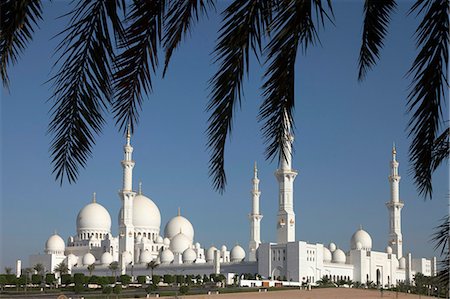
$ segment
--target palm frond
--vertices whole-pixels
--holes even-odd
[[[181,41],[183,36],[190,32],[192,25],[199,20],[200,15],[203,14],[207,16],[207,12],[209,8],[214,8],[215,4],[213,0],[176,0],[171,2],[169,9],[165,17],[165,32],[163,40],[165,51],[165,62],[163,76],[165,75],[173,52],[177,47]]]
[[[284,145],[285,134],[290,128],[294,128],[294,121],[292,115],[295,103],[294,94],[294,86],[295,64],[298,48],[300,45],[305,51],[311,42],[313,44],[318,41],[318,28],[313,19],[314,10],[316,10],[317,20],[320,26],[328,16],[321,1],[306,1],[298,0],[282,2],[279,14],[276,15],[271,26],[276,33],[266,48],[267,56],[266,64],[270,64],[264,75],[265,81],[263,85],[263,94],[264,100],[260,108],[259,121],[263,123],[262,128],[264,140],[266,147],[266,159],[272,159],[277,156],[279,162],[287,157],[286,147]],[[331,11],[331,4],[327,2],[328,6]]]
[[[364,22],[361,47],[358,64],[359,64],[358,79],[360,81],[364,80],[368,71],[376,64],[376,62],[380,57],[380,51],[384,44],[384,39],[387,32],[387,28],[391,18],[391,14],[395,9],[397,5],[395,0],[386,0],[382,1],[376,0],[366,0],[364,6]]]
[[[117,57],[117,70],[114,75],[114,86],[116,90],[113,112],[119,129],[125,131],[129,123],[132,131],[139,118],[139,114],[143,101],[143,94],[151,93],[152,87],[151,77],[158,65],[157,49],[161,40],[161,35],[165,4],[164,0],[159,1],[134,1],[127,19],[130,25],[125,29],[125,35],[126,43],[119,43],[119,48],[123,50]]]
[[[413,113],[408,126],[409,134],[413,139],[409,149],[411,162],[413,167],[414,180],[420,194],[432,198],[433,150],[437,135],[442,124],[442,107],[445,97],[445,93],[448,87],[448,81],[447,74],[448,70],[449,14],[449,0],[433,1],[418,0],[411,8],[411,12],[423,13],[423,18],[416,31],[416,38],[417,46],[420,50],[407,75],[412,76],[411,90],[408,96],[408,113]]]
[[[440,250],[441,257],[442,255],[444,259],[440,262],[441,266],[441,270],[438,275],[440,282],[445,286],[449,287],[449,277],[450,263],[449,246],[450,224],[450,218],[448,215],[442,218],[442,223],[438,226],[434,228],[435,232],[432,237],[432,241],[434,242],[435,246],[435,250]]]
[[[432,153],[433,160],[431,166],[432,170],[434,171],[440,166],[443,161],[449,158],[450,148],[450,144],[449,140],[450,136],[450,128],[448,128],[435,140],[433,148],[433,155]]]
[[[242,82],[244,73],[248,73],[249,65],[249,52],[251,48],[258,56],[261,51],[261,45],[272,16],[272,1],[262,0],[248,0],[244,1],[236,0],[225,10],[219,37],[214,52],[216,63],[220,63],[220,67],[211,79],[209,83],[211,90],[210,99],[206,110],[211,114],[208,120],[208,127],[207,131],[208,139],[207,145],[211,153],[209,168],[209,173],[213,181],[213,187],[221,193],[225,190],[226,178],[224,163],[225,144],[228,135],[231,131],[233,114],[236,104],[240,104],[242,92]]]
[[[53,134],[51,149],[53,172],[62,185],[65,178],[71,183],[77,179],[80,167],[84,168],[87,160],[91,155],[91,149],[95,141],[94,134],[100,134],[104,121],[103,114],[110,104],[112,93],[111,85],[112,69],[111,65],[114,60],[113,43],[111,39],[114,35],[110,33],[110,23],[120,22],[112,12],[117,6],[113,7],[113,1],[105,0],[79,2],[69,14],[70,18],[69,27],[59,34],[65,36],[58,46],[57,52],[62,53],[54,66],[59,66],[59,70],[55,76],[50,79],[53,83],[54,91],[52,97],[54,103],[52,107],[52,117],[49,127],[49,133]]]
[[[0,2],[0,12],[1,16],[0,21],[1,26],[0,37],[0,69],[3,85],[7,89],[9,86],[8,67],[16,63],[20,55],[25,49],[27,45],[32,39],[34,31],[38,27],[38,23],[42,18],[42,4],[40,0],[5,0]]]

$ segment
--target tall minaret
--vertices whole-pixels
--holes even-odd
[[[124,158],[121,162],[123,170],[123,185],[122,190],[119,191],[119,196],[122,201],[122,211],[120,217],[119,249],[120,253],[120,257],[122,257],[123,253],[128,252],[131,256],[131,261],[134,261],[134,238],[133,215],[133,201],[136,193],[132,191],[132,173],[135,163],[132,159],[133,148],[130,143],[131,136],[130,127],[129,125],[128,128],[126,138],[126,143],[124,146]]]
[[[293,202],[293,184],[297,174],[297,172],[291,168],[292,160],[292,148],[293,136],[291,133],[287,115],[285,115],[286,129],[287,127],[284,138],[284,152],[286,153],[286,157],[281,157],[280,165],[275,174],[279,184],[279,204],[277,230],[277,242],[282,244],[295,241],[295,216]]]
[[[256,161],[254,167],[254,176],[252,180],[253,188],[251,192],[252,196],[252,210],[249,215],[250,223],[250,230],[249,253],[249,261],[257,261],[257,250],[261,242],[260,237],[260,222],[263,217],[260,213],[259,204],[259,200],[261,192],[259,190],[259,180],[257,174],[258,171]]]
[[[402,257],[402,244],[401,221],[401,210],[405,204],[399,199],[399,182],[401,178],[398,173],[398,168],[399,164],[396,160],[396,149],[394,143],[392,150],[392,160],[390,164],[391,170],[389,177],[388,177],[390,184],[391,197],[390,201],[386,203],[386,205],[389,211],[389,216],[390,220],[389,227],[390,229],[388,245],[392,247],[393,251],[397,256],[397,258]]]

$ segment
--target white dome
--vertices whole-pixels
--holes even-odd
[[[175,236],[172,239],[170,243],[170,247],[169,247],[172,251],[174,253],[182,253],[188,248],[189,248],[192,243],[188,236],[187,236],[182,233],[180,233]]]
[[[65,247],[65,243],[63,239],[58,235],[55,233],[54,235],[50,236],[45,245],[45,252],[49,254],[64,254]]]
[[[163,236],[158,235],[158,237],[156,239],[156,243],[161,244],[163,244],[164,240],[162,237]],[[170,244],[170,239],[169,242]]]
[[[84,255],[82,260],[83,264],[83,265],[87,266],[91,265],[95,263],[95,257],[91,252],[90,254],[89,252]]]
[[[161,223],[161,215],[159,210],[156,204],[149,198],[141,194],[135,196],[133,203],[133,225],[136,230],[155,230],[159,232]]]
[[[222,251],[227,251],[227,247],[224,245],[222,245],[221,250]]]
[[[337,249],[333,252],[332,257],[332,262],[334,263],[338,263],[345,264],[346,260],[346,256],[344,252],[341,249]]]
[[[153,258],[151,254],[148,250],[146,250],[140,254],[140,259],[139,257],[140,263],[145,264],[147,264],[152,261]]]
[[[388,254],[392,254],[393,250],[392,251],[392,247],[388,246],[386,248],[386,253]]]
[[[195,243],[195,248],[198,249],[202,248],[201,247],[200,243],[198,242]]]
[[[130,253],[128,252],[123,252],[122,255],[122,262],[123,260],[124,264],[128,264],[132,262],[132,257]]]
[[[70,268],[76,264],[78,263],[78,257],[72,253],[67,256],[67,260],[66,263],[69,268]]]
[[[162,264],[166,264],[171,263],[174,259],[174,255],[170,249],[164,249],[160,254],[160,260]]]
[[[235,245],[232,249],[230,255],[231,262],[240,262],[244,260],[246,255],[244,250],[241,246],[237,245]]]
[[[399,260],[399,268],[401,269],[405,269],[406,267],[406,261],[405,257],[401,257]]]
[[[357,249],[357,242],[360,242],[363,250],[371,250],[372,246],[372,240],[369,234],[361,228],[355,232],[351,238],[351,249]]]
[[[171,239],[175,236],[181,232],[182,233],[186,235],[191,241],[191,243],[194,239],[194,229],[192,225],[189,221],[189,220],[182,216],[178,215],[179,216],[174,217],[166,224],[164,232],[165,237]]]
[[[356,249],[358,250],[362,250],[363,247],[361,242],[357,241],[359,242],[356,242]]]
[[[104,252],[101,257],[100,260],[102,265],[109,265],[113,262],[113,258],[110,252]]]
[[[332,253],[333,252],[336,250],[336,246],[335,243],[330,243],[329,245],[329,249]]]
[[[110,215],[106,209],[101,205],[95,202],[90,203],[80,210],[77,217],[77,232],[80,233],[86,232],[90,233],[93,232],[110,233],[111,227],[111,219]]]
[[[329,262],[327,263],[331,262],[332,258],[332,254],[330,250],[324,246],[323,249],[323,261],[325,262]]]
[[[165,246],[169,246],[171,242],[169,238],[168,239],[167,237],[163,239],[163,243]]]
[[[182,259],[183,263],[192,263],[196,260],[197,256],[196,252],[191,248],[187,248],[183,253],[182,255]]]
[[[205,258],[208,263],[212,263],[214,259],[214,253],[217,249],[216,247],[212,246],[209,248],[208,248],[205,254]]]

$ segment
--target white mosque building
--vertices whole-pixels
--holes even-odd
[[[30,256],[29,261],[30,267],[40,262],[47,271],[53,272],[56,266],[62,262],[66,263],[71,273],[88,272],[87,267],[95,264],[93,273],[97,275],[108,275],[111,262],[118,262],[120,272],[135,275],[148,275],[147,263],[154,261],[159,264],[154,270],[154,274],[201,274],[221,273],[227,276],[244,273],[258,273],[264,278],[286,277],[289,281],[314,283],[325,276],[334,281],[346,279],[363,283],[370,281],[380,285],[395,285],[399,282],[412,282],[415,273],[420,272],[428,276],[436,274],[436,258],[412,258],[411,253],[404,254],[402,249],[403,241],[401,230],[401,211],[404,204],[399,197],[399,177],[395,145],[392,150],[389,180],[391,192],[390,201],[386,203],[389,213],[389,234],[385,251],[372,251],[372,237],[360,227],[350,238],[350,250],[346,252],[333,243],[328,246],[319,243],[313,244],[295,240],[295,221],[293,185],[297,173],[292,167],[291,145],[294,137],[288,132],[285,141],[286,158],[281,161],[275,175],[279,185],[279,202],[276,243],[261,243],[260,234],[260,224],[263,217],[259,208],[260,197],[258,171],[255,163],[252,193],[252,209],[249,215],[250,223],[250,238],[247,257],[245,250],[237,244],[230,250],[224,245],[219,248],[213,246],[207,249],[194,241],[194,229],[189,220],[179,213],[166,224],[164,232],[160,232],[161,216],[158,207],[152,200],[143,194],[141,184],[137,192],[133,191],[132,182],[132,174],[135,163],[132,158],[133,148],[130,143],[131,136],[128,132],[124,149],[124,158],[121,162],[123,170],[123,185],[119,195],[122,202],[122,207],[119,213],[119,236],[111,235],[111,217],[108,211],[96,201],[95,192],[91,202],[80,210],[76,222],[77,226],[75,235],[68,238],[67,243],[56,233],[46,241],[44,253]]]

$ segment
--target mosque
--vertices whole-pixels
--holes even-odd
[[[293,184],[297,173],[292,167],[291,145],[293,138],[288,130],[285,137],[285,152],[289,154],[281,161],[275,174],[279,187],[279,201],[276,243],[261,243],[260,234],[260,224],[263,217],[259,208],[260,197],[258,171],[255,163],[252,184],[252,207],[249,215],[250,225],[250,237],[247,254],[239,244],[228,250],[227,246],[205,248],[194,239],[194,229],[190,221],[179,213],[165,225],[164,232],[160,232],[161,216],[158,207],[150,198],[144,195],[140,184],[137,192],[133,191],[132,176],[135,163],[132,158],[131,136],[128,129],[124,151],[124,158],[121,162],[123,170],[123,185],[119,193],[122,206],[119,212],[119,236],[111,235],[111,218],[109,212],[96,200],[95,192],[91,202],[79,211],[76,222],[76,234],[67,238],[67,243],[56,233],[47,240],[43,254],[31,255],[29,259],[29,266],[41,263],[46,271],[53,272],[56,266],[62,262],[67,265],[70,273],[88,273],[88,265],[94,275],[111,275],[110,264],[117,261],[119,273],[135,275],[149,275],[148,264],[153,261],[159,265],[153,270],[155,274],[203,274],[220,273],[229,278],[236,274],[247,273],[257,273],[266,279],[284,277],[290,281],[315,283],[324,277],[335,281],[346,279],[363,283],[370,281],[380,285],[395,285],[399,282],[412,282],[415,273],[420,272],[427,276],[436,275],[436,258],[412,258],[411,253],[404,254],[402,249],[403,241],[401,229],[401,211],[404,205],[399,196],[399,185],[400,179],[395,146],[393,147],[389,178],[390,190],[390,201],[386,203],[389,214],[389,233],[385,251],[373,251],[371,236],[360,227],[351,237],[349,251],[345,252],[336,245],[332,243],[327,246],[319,243],[313,244],[295,240],[295,230],[296,222],[294,208]],[[17,271],[20,276],[21,262],[17,261]]]

